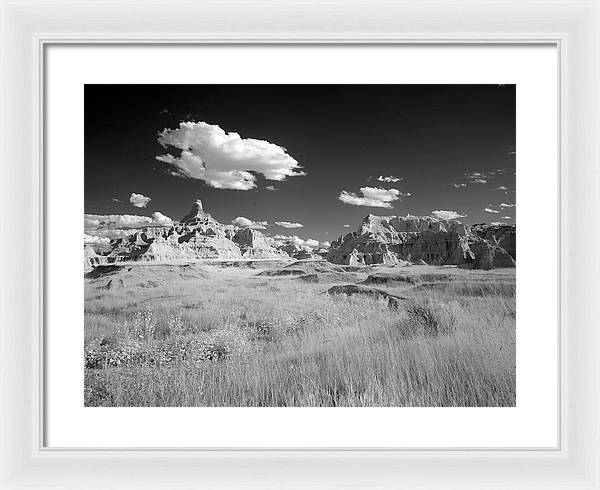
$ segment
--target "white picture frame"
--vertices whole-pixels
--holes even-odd
[[[599,259],[600,233],[594,226],[600,206],[599,133],[600,125],[600,3],[595,0],[462,1],[396,2],[358,0],[350,3],[336,0],[319,3],[280,1],[163,2],[126,0],[104,3],[51,0],[34,3],[1,0],[1,92],[0,257],[4,258],[0,300],[0,361],[2,381],[0,421],[0,488],[287,488],[559,488],[600,489],[600,312]],[[556,45],[559,52],[560,108],[560,237],[560,446],[554,450],[185,450],[49,449],[42,445],[43,389],[43,251],[44,222],[43,123],[43,49],[50,43],[540,43]]]

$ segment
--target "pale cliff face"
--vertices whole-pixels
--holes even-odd
[[[516,231],[515,227],[506,227],[502,230],[487,225],[472,227],[457,220],[448,220],[432,217],[416,217],[378,216],[369,214],[363,220],[357,231],[342,236],[332,243],[326,258],[332,262],[342,264],[359,264],[398,263],[405,262],[420,263],[424,262],[433,265],[457,265],[467,263],[479,264],[475,251],[484,252],[491,258],[485,263],[500,267],[514,266]]]
[[[106,254],[93,257],[88,253],[85,258],[87,267],[99,264],[126,261],[152,261],[222,259],[260,258],[265,259],[289,259],[288,255],[270,245],[263,234],[256,230],[248,229],[234,229],[229,225],[221,224],[204,211],[201,200],[196,200],[190,211],[180,222],[169,226],[142,228],[124,238],[112,241],[110,251]]]
[[[358,233],[361,234],[369,232],[377,234],[395,233],[413,233],[436,232],[453,232],[464,236],[470,232],[470,227],[457,220],[447,220],[431,217],[421,217],[411,216],[407,217],[391,216],[377,216],[370,214],[364,218]]]

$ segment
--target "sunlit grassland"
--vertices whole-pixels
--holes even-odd
[[[385,290],[410,298],[395,309],[378,300],[357,296],[350,297],[322,294],[334,283],[309,283],[293,278],[264,278],[251,269],[219,269],[206,266],[183,275],[177,266],[158,271],[146,266],[133,271],[122,289],[102,289],[110,277],[86,282],[85,317],[86,366],[85,375],[85,404],[91,406],[515,406],[515,292],[514,271],[485,274],[459,270],[450,281],[435,281],[435,276],[422,282],[397,284]],[[358,273],[356,283],[367,275]]]

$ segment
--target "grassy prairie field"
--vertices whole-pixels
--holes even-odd
[[[472,271],[453,267],[416,266],[354,268],[307,262],[269,268],[267,264],[239,267],[198,264],[132,264],[85,279],[85,406],[515,406],[515,270]],[[401,298],[396,304],[370,295],[327,295],[330,286],[361,283]],[[377,280],[366,278],[377,273]]]

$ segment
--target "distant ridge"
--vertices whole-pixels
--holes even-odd
[[[457,220],[447,220],[438,218],[410,216],[405,217],[389,216],[378,216],[370,214],[363,219],[357,231],[341,236],[332,243],[325,259],[337,264],[356,265],[416,263],[425,263],[431,265],[454,265],[471,264],[474,268],[489,269],[497,267],[514,267],[516,263],[516,227],[512,225],[477,225],[472,227]]]
[[[268,260],[288,260],[292,257],[287,253],[271,245],[263,234],[256,230],[235,227],[231,225],[224,225],[213,219],[209,213],[205,212],[201,200],[197,199],[193,204],[189,213],[182,218],[180,222],[172,225],[159,227],[141,227],[129,235],[112,241],[108,252],[103,254],[96,253],[90,246],[85,251],[84,258],[86,272],[95,266],[123,262],[141,261],[146,262],[168,262],[206,260],[243,260],[247,259]]]

